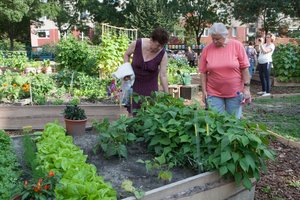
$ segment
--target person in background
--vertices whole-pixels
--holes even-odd
[[[242,43],[236,40],[228,39],[228,31],[226,27],[223,23],[214,23],[209,30],[212,39],[212,43],[206,46],[203,50],[198,64],[202,85],[203,102],[207,103],[209,107],[214,109],[221,113],[227,112],[230,114],[235,115],[236,118],[240,119],[242,114],[242,104],[245,102],[250,102],[251,98],[250,89],[250,77],[248,68],[250,64],[244,47]]]
[[[250,64],[249,71],[250,78],[252,78],[252,74],[256,73],[255,72],[256,67],[257,63],[257,52],[255,48],[254,47],[254,43],[253,41],[249,41],[248,46],[246,49],[246,51],[249,61]]]
[[[143,96],[150,96],[153,91],[158,91],[158,75],[160,78],[160,83],[164,92],[168,92],[167,64],[167,55],[166,51],[164,47],[167,43],[169,37],[167,31],[160,27],[157,28],[151,33],[150,38],[140,38],[130,44],[124,55],[124,62],[130,62],[131,55],[133,55],[132,60],[132,66],[135,76],[135,81],[133,85],[133,92]],[[132,110],[140,108],[140,103],[133,102]],[[127,110],[131,113],[130,109]]]
[[[264,39],[262,38],[257,39],[257,43],[259,44],[259,50],[258,63],[259,75],[262,86],[262,91],[257,93],[259,95],[266,96],[270,96],[271,85],[270,76],[272,64],[272,55],[275,49],[275,45],[273,43],[274,39],[272,35],[273,34],[267,34],[266,39],[266,43],[264,43]]]
[[[185,54],[186,57],[188,61],[190,67],[194,67],[195,65],[195,61],[196,55],[195,53],[190,46],[189,46]]]

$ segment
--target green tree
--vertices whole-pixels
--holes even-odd
[[[285,19],[290,16],[295,16],[293,12],[297,10],[297,8],[292,7],[298,4],[298,9],[299,9],[299,0],[289,0],[285,1],[277,0],[266,0],[262,1],[258,0],[250,0],[246,1],[242,0],[237,0],[229,1],[231,0],[225,2],[231,2],[233,6],[233,14],[234,18],[244,23],[254,23],[258,21],[262,22],[262,27],[266,34],[271,31],[277,31],[280,25],[284,24]]]
[[[126,9],[124,11],[125,16],[127,20],[126,22],[127,26],[139,29],[139,37],[145,37],[149,36],[153,29],[159,26],[164,28],[169,31],[172,31],[174,25],[178,19],[175,13],[170,12],[171,8],[171,5],[168,0],[150,0],[146,1],[142,0],[132,0],[126,5]]]
[[[125,1],[113,0],[105,0],[101,1],[97,0],[90,0],[88,4],[88,10],[93,17],[93,21],[100,23],[108,23],[115,26],[124,26],[125,22],[125,17],[123,13],[124,7],[126,3]]]
[[[35,0],[16,0],[14,1],[0,1],[0,33],[7,36],[10,40],[10,49],[13,50],[14,48],[14,39],[18,38],[21,39],[28,38],[29,35],[30,19],[32,16],[38,12],[35,12],[38,5],[39,5],[39,1]],[[35,11],[31,9],[35,7]]]
[[[172,0],[170,3],[172,6],[173,11],[178,13],[184,19],[183,22],[185,29],[187,35],[194,35],[196,41],[199,46],[200,40],[204,32],[205,28],[209,27],[213,22],[224,22],[225,24],[230,20],[227,7],[223,2],[216,1],[210,0],[176,0],[178,1]]]

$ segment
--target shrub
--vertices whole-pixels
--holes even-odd
[[[283,82],[294,81],[300,82],[300,46],[298,45],[292,44],[290,43],[285,45],[281,44],[277,46],[273,56],[274,70],[275,77],[279,79],[278,80]]]

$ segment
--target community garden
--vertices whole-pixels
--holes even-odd
[[[215,198],[237,198],[241,192],[249,199],[254,198],[255,184],[259,188],[258,192],[266,194],[265,196],[255,194],[257,198],[284,198],[280,192],[277,196],[271,195],[276,189],[273,185],[260,185],[260,179],[265,177],[271,164],[282,158],[277,150],[285,147],[275,146],[270,131],[280,134],[299,143],[299,96],[279,98],[254,99],[253,104],[246,106],[243,120],[237,120],[231,116],[218,114],[210,110],[205,110],[203,105],[196,101],[187,103],[183,98],[175,98],[171,95],[158,92],[152,98],[135,96],[133,100],[145,102],[134,118],[123,114],[114,122],[107,119],[92,122],[92,130],[87,130],[78,135],[66,134],[65,126],[54,121],[43,125],[43,129],[36,132],[30,125],[18,131],[18,137],[11,137],[11,131],[0,131],[0,199],[124,199],[130,196],[140,199],[177,199],[191,197],[197,199],[205,198],[199,193],[207,194],[210,189]],[[21,106],[44,105],[70,105],[79,107],[83,104],[101,104],[119,105],[119,82],[112,79],[111,75],[123,61],[123,54],[130,40],[126,35],[108,34],[103,36],[100,46],[90,46],[85,42],[71,37],[60,42],[56,48],[56,60],[55,65],[49,61],[29,61],[24,53],[14,52],[2,52],[0,59],[1,70],[0,81],[0,95],[1,107],[12,107],[17,103],[28,102]],[[274,56],[274,76],[281,82],[298,82],[300,75],[300,48],[296,45],[289,44],[280,46]],[[203,174],[215,178],[213,182],[207,182],[202,187],[195,185],[181,190],[159,191],[164,196],[160,198],[146,192],[161,186],[195,177]],[[168,66],[169,84],[182,84],[181,73],[197,73],[196,68],[190,68],[185,60],[170,59]],[[287,187],[295,188],[291,199],[299,196],[299,175],[295,172]],[[84,118],[84,109],[77,114],[80,118]],[[298,87],[293,87],[291,93],[299,93]],[[287,160],[293,159],[284,155]],[[284,170],[295,170],[288,167]],[[232,188],[237,189],[230,194]],[[293,166],[299,166],[299,162]]]

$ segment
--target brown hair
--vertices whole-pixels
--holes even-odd
[[[166,30],[160,27],[157,28],[151,33],[150,38],[154,41],[160,42],[158,43],[162,45],[163,45],[167,44],[169,37],[169,36]]]
[[[269,33],[268,32],[267,36],[270,36],[271,40],[271,42],[274,42],[275,40],[275,36],[273,34]]]
[[[253,41],[249,41],[248,44],[248,45],[253,46],[254,44],[254,42]]]

